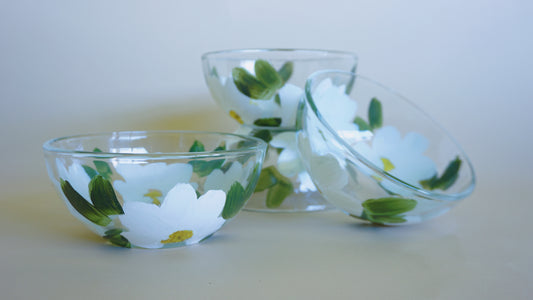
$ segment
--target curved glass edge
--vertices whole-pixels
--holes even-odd
[[[470,160],[462,148],[454,138],[439,124],[435,120],[405,97],[380,83],[365,76],[351,72],[336,70],[321,70],[310,75],[306,82],[304,90],[305,103],[310,107],[313,113],[321,123],[347,151],[360,161],[367,167],[387,180],[401,188],[409,190],[422,197],[439,199],[445,201],[457,201],[470,195],[473,191],[475,186],[476,178],[473,166]],[[427,190],[410,184],[394,176],[371,162],[346,143],[324,119],[313,100],[312,93],[312,88],[316,82],[328,76],[349,76],[346,92],[349,95],[357,77],[370,82],[380,87],[397,96],[420,113],[427,117],[429,121],[445,135],[455,146],[460,154],[466,160],[471,177],[470,182],[464,190],[458,193],[440,193]],[[310,113],[301,108],[296,123],[302,126],[305,113]]]
[[[184,158],[215,157],[253,153],[259,151],[265,153],[268,146],[263,140],[250,136],[233,133],[202,131],[178,130],[159,130],[157,131],[120,131],[96,133],[83,134],[67,136],[51,139],[45,142],[42,147],[45,152],[61,154],[70,154],[85,155],[93,157],[100,157],[105,158],[110,156],[115,157],[132,157],[155,158],[161,157],[165,158],[174,157]],[[72,150],[56,147],[52,144],[71,139],[98,137],[107,137],[125,135],[147,136],[153,134],[174,134],[197,135],[230,136],[238,138],[244,141],[252,141],[256,144],[244,148],[214,151],[194,152],[176,152],[154,153],[126,153],[102,152]]]

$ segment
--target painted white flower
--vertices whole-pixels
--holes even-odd
[[[353,123],[356,115],[357,107],[357,103],[346,94],[346,85],[337,86],[333,84],[330,78],[327,78],[318,85],[313,93],[313,99],[319,112],[332,129],[336,131],[348,131],[352,130],[354,131],[358,130],[358,126]]]
[[[298,189],[302,192],[311,192],[316,191],[316,189],[304,167],[303,163],[298,150],[297,139],[297,132],[288,131],[276,134],[270,142],[270,145],[281,150],[281,151],[278,157],[276,165],[279,172],[283,175],[290,178],[297,176],[300,183]]]
[[[220,216],[225,204],[226,194],[219,190],[211,190],[197,199],[195,189],[189,184],[178,183],[168,192],[161,205],[132,201],[125,202],[123,206],[124,214],[119,216],[121,223],[129,230],[121,234],[134,245],[146,248],[160,248],[169,243],[185,242],[187,244],[194,244],[215,232],[224,224],[225,220]]]
[[[349,195],[343,191],[344,187],[349,184],[350,176],[344,165],[332,153],[320,154],[314,152],[308,139],[302,135],[299,135],[299,148],[303,157],[306,161],[310,173],[324,197],[336,206],[350,212],[357,208],[358,204],[351,195]]]
[[[117,173],[121,175],[124,180],[117,180],[113,182],[114,188],[123,198],[124,202],[132,201],[149,203],[158,202],[159,197],[164,197],[168,191],[178,183],[188,183],[192,176],[193,170],[192,165],[183,163],[169,164],[164,163],[134,164],[125,163],[118,161],[115,167]]]
[[[227,193],[235,182],[239,182],[245,189],[248,183],[247,180],[250,173],[250,168],[254,166],[250,163],[244,168],[241,163],[237,161],[234,161],[228,170],[224,172],[220,169],[216,169],[211,172],[206,178],[204,185],[204,190],[222,190]]]
[[[301,172],[304,168],[300,159],[297,147],[296,133],[291,131],[287,131],[278,134],[274,136],[270,142],[270,145],[276,148],[282,149],[278,157],[277,166],[279,172],[285,176],[292,177],[296,175]]]
[[[280,103],[276,103],[275,96],[267,100],[261,100],[253,99],[245,95],[238,90],[231,77],[222,77],[208,76],[207,81],[213,96],[218,102],[223,107],[229,112],[231,117],[235,119],[241,124],[253,124],[256,120],[266,118],[281,118],[281,127],[287,127],[294,126],[296,119],[296,113],[299,102],[303,95],[303,89],[291,84],[285,84],[278,92]]]
[[[374,164],[394,176],[412,185],[420,186],[419,182],[435,175],[437,171],[435,163],[428,157],[423,154],[429,146],[429,142],[423,135],[413,132],[409,132],[402,138],[401,134],[397,128],[391,126],[387,126],[380,129],[376,130],[371,146],[366,143],[356,143],[353,148]],[[387,184],[386,188],[394,192],[399,192],[395,188]]]

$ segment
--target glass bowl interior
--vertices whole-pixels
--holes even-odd
[[[306,99],[312,115],[331,138],[328,142],[330,147],[334,148],[348,160],[367,170],[368,175],[379,182],[381,186],[388,186],[392,194],[415,194],[420,197],[450,201],[461,199],[467,196],[473,191],[475,180],[473,168],[467,156],[455,140],[439,125],[430,117],[404,97],[388,88],[366,77],[349,72],[335,71],[321,71],[312,75],[306,83]],[[418,170],[426,175],[413,174]]]

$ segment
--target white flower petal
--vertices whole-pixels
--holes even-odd
[[[277,167],[279,172],[283,175],[287,177],[292,177],[296,175],[302,171],[303,167],[298,153],[292,149],[287,148],[281,152],[278,158]]]
[[[193,236],[185,242],[188,244],[192,244],[201,240],[219,229],[226,221],[220,216],[224,207],[226,199],[226,194],[220,190],[210,190],[195,201],[187,215],[181,220],[181,226],[186,230],[193,230]]]
[[[160,242],[165,239],[176,230],[161,217],[161,209],[157,205],[140,202],[128,202],[123,204],[124,215],[119,215],[119,219],[123,225],[127,228],[128,232],[124,232],[121,234],[134,245],[146,248],[160,248],[164,245]]]
[[[162,203],[160,209],[160,216],[175,228],[179,227],[183,219],[191,209],[194,209],[194,203],[197,199],[195,189],[189,184],[179,183],[171,189],[167,194]]]
[[[295,148],[296,146],[296,132],[286,131],[275,135],[269,143],[274,147],[279,148]]]
[[[149,203],[153,202],[151,198],[144,196],[151,189],[159,190],[164,195],[177,183],[187,183],[192,176],[193,170],[190,164],[179,163],[167,165],[166,163],[153,163],[144,165],[138,164],[126,164],[119,161],[115,167],[118,173],[123,177],[125,181],[118,180],[113,183],[116,191],[121,194],[125,202],[134,201],[139,201]]]

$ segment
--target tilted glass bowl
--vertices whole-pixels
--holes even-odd
[[[305,91],[306,100],[300,118],[302,128],[298,137],[298,147],[306,168],[318,189],[327,200],[350,215],[376,224],[395,225],[417,223],[445,213],[460,200],[469,195],[474,189],[475,175],[469,159],[452,137],[427,115],[399,94],[367,78],[350,72],[334,71],[321,71],[313,74],[307,81]]]
[[[47,142],[43,146],[48,173],[71,213],[93,231],[115,245],[125,247],[156,248],[173,247],[198,243],[212,235],[228,220],[234,217],[242,208],[254,190],[259,176],[267,146],[265,142],[256,138],[223,133],[184,131],[138,131],[80,135],[54,139]]]
[[[223,111],[242,125],[237,132],[261,138],[269,143],[266,161],[255,193],[244,209],[268,212],[291,212],[314,211],[325,209],[328,205],[317,191],[304,168],[296,148],[296,121],[299,104],[303,99],[305,80],[315,71],[327,69],[336,69],[355,72],[358,57],[353,53],[327,50],[295,49],[241,49],[206,53],[202,57],[204,76],[212,96]]]

